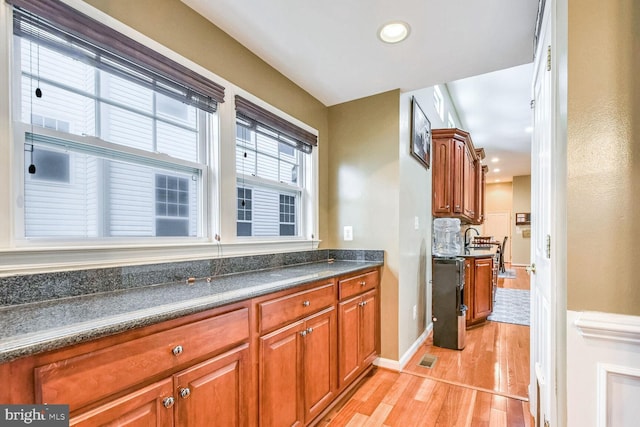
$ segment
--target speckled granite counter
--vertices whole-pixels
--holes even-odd
[[[6,362],[24,356],[54,349],[86,340],[96,338],[163,321],[309,283],[371,268],[381,266],[383,261],[324,261],[211,278],[211,282],[202,279],[187,285],[185,281],[69,297],[46,301],[0,307],[0,362]]]
[[[472,247],[462,250],[460,254],[461,257],[480,258],[492,257],[496,255],[498,251],[498,245],[491,245],[487,247]]]

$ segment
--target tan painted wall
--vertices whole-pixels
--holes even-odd
[[[569,1],[568,67],[568,160],[567,309],[572,310],[591,310],[640,316],[640,288],[637,269],[637,256],[640,238],[640,104],[640,7],[637,0],[585,0],[578,2]]]
[[[86,0],[86,2],[145,35],[204,67],[281,110],[317,129],[319,134],[319,239],[327,237],[328,155],[329,151],[328,128],[328,109],[319,101],[303,90],[210,22],[178,0],[140,0],[132,1],[110,0]],[[322,247],[329,247],[323,243]]]
[[[399,209],[399,91],[395,90],[350,102],[329,107],[329,135],[332,142],[332,148],[329,154],[329,232],[328,246],[338,248],[385,249],[385,265],[382,272],[381,285],[381,356],[398,361],[398,301],[399,251],[398,227]],[[343,241],[343,226],[353,226],[353,241]]]
[[[531,175],[526,176],[517,176],[513,177],[513,205],[512,228],[511,261],[514,264],[530,264],[531,244],[531,238],[523,237],[523,231],[527,230],[531,231],[531,226],[515,226],[515,217],[516,213],[531,212]]]
[[[512,211],[513,205],[513,186],[511,182],[507,182],[503,183],[495,183],[487,184],[485,196],[485,212],[495,212]]]

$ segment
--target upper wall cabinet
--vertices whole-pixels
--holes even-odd
[[[452,128],[450,129],[434,129],[432,133],[433,145],[433,186],[432,190],[433,200],[433,216],[459,218],[463,223],[472,224],[481,224],[484,219],[484,178],[485,170],[480,163],[484,155],[483,150],[476,150],[468,133],[460,129]]]

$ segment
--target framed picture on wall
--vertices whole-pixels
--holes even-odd
[[[430,165],[431,135],[431,125],[428,119],[414,97],[412,97],[412,105],[411,148],[411,154],[415,157],[428,169]]]

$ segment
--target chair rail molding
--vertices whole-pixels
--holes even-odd
[[[640,344],[640,317],[610,313],[592,312],[581,312],[574,323],[580,334],[586,338],[609,340],[636,344]]]

